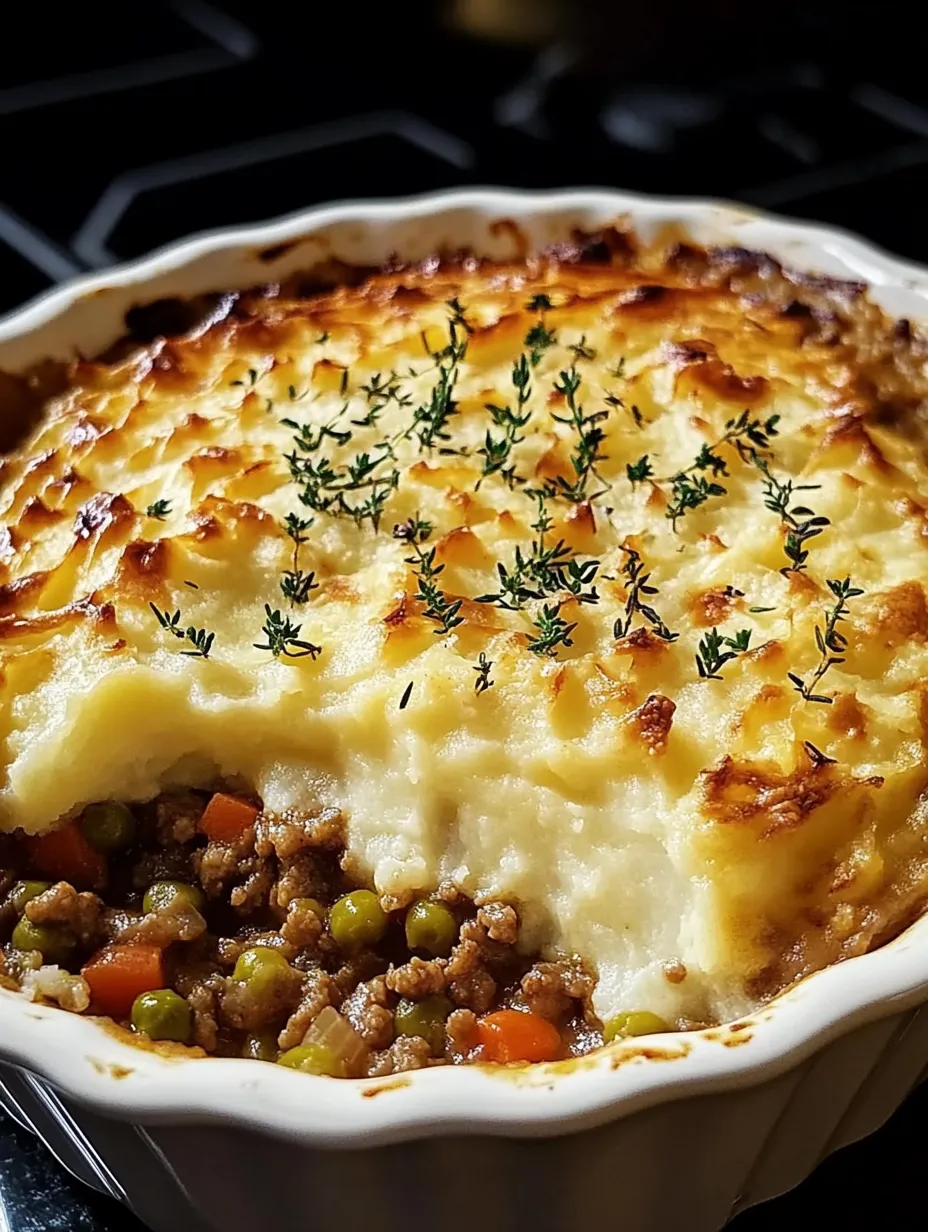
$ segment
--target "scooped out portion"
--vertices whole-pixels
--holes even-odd
[[[478,905],[450,885],[402,904],[353,883],[343,870],[344,822],[337,810],[279,816],[270,813],[251,795],[227,790],[171,792],[134,808],[113,801],[91,804],[64,828],[38,836],[3,837],[0,918],[3,940],[0,982],[77,1013],[104,1015],[149,1040],[194,1046],[210,1054],[258,1059],[330,1077],[369,1077],[448,1063],[550,1061],[588,1053],[613,1037],[667,1030],[669,1025],[652,1014],[631,1013],[604,1025],[591,1008],[595,977],[579,958],[543,959],[524,950],[517,904],[488,900]]]

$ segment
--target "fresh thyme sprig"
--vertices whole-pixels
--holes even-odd
[[[146,512],[147,516],[155,519],[162,520],[171,514],[171,502],[167,499],[159,499],[148,506]]]
[[[714,626],[699,642],[696,664],[701,679],[721,679],[720,669],[728,662],[749,649],[752,630],[744,629],[737,631],[733,637],[723,637]]]
[[[300,548],[309,540],[305,532],[315,523],[313,518],[300,519],[296,514],[289,513],[284,520],[283,528],[293,544],[292,568],[283,572],[280,587],[283,594],[292,604],[302,605],[307,602],[311,591],[318,588],[313,571],[305,572],[299,566]]]
[[[350,421],[354,426],[361,427],[375,426],[386,407],[392,402],[401,407],[409,406],[414,401],[410,395],[404,394],[398,377],[394,370],[385,376],[379,372],[373,374],[368,384],[359,386],[365,396],[368,406],[368,412],[361,418]]]
[[[754,458],[755,463],[764,475],[764,486],[763,490],[765,507],[778,515],[785,530],[784,553],[790,563],[781,569],[781,573],[800,572],[806,569],[809,553],[806,544],[821,533],[830,523],[830,519],[823,515],[816,515],[812,509],[802,505],[791,505],[794,493],[818,489],[821,485],[813,484],[794,485],[790,478],[782,482],[772,475],[766,461],[761,458]]]
[[[517,545],[514,566],[509,570],[501,561],[496,565],[501,586],[499,592],[478,597],[476,602],[491,603],[508,610],[522,610],[530,600],[540,600],[566,591],[583,603],[595,603],[600,600],[594,582],[599,566],[596,560],[580,561],[562,538],[550,545],[545,541],[554,524],[546,505],[554,494],[547,490],[532,489],[527,493],[538,502],[537,516],[531,527],[536,533],[527,556]]]
[[[833,704],[833,698],[814,692],[821,679],[831,667],[843,664],[847,640],[837,627],[846,617],[848,610],[847,601],[864,593],[863,589],[852,586],[850,576],[843,579],[827,579],[827,585],[837,601],[834,606],[826,610],[824,629],[816,623],[815,632],[816,644],[820,654],[820,661],[808,682],[794,672],[787,673],[796,690],[806,701],[827,704]]]
[[[299,501],[314,512],[350,516],[359,527],[368,520],[377,531],[389,496],[398,488],[400,477],[394,447],[402,440],[416,434],[422,448],[439,447],[440,452],[453,452],[440,444],[450,439],[446,426],[458,407],[452,396],[472,328],[467,321],[464,308],[456,298],[447,303],[451,310],[448,346],[433,355],[439,374],[428,401],[414,410],[410,425],[392,439],[382,440],[338,465],[320,450],[325,441],[342,448],[350,442],[354,433],[340,425],[350,403],[346,402],[329,422],[317,428],[288,419],[281,421],[294,432],[294,449],[285,456],[293,481],[300,487]],[[366,386],[360,386],[369,406],[366,415],[352,423],[356,427],[373,427],[387,404],[392,401],[401,407],[412,405],[412,398],[404,394],[398,377],[392,371],[387,378],[378,372]],[[347,369],[342,380],[341,393],[344,398],[348,389]],[[291,387],[291,401],[299,401],[295,388]],[[352,499],[350,494],[363,494],[360,499]]]
[[[644,417],[637,405],[627,406],[624,400],[615,393],[610,392],[605,395],[604,400],[607,406],[614,408],[628,411],[636,427],[640,429],[645,422]],[[620,358],[614,369],[607,369],[608,374],[619,380],[625,380],[625,356]]]
[[[547,329],[544,317],[544,313],[553,307],[550,298],[544,294],[536,294],[526,305],[527,311],[539,313],[539,320],[527,333],[524,340],[524,344],[529,350],[529,362],[532,368],[537,367],[541,360],[546,350],[555,345],[557,340],[554,332]]]
[[[477,678],[474,685],[476,694],[479,695],[487,690],[495,684],[494,680],[490,679],[490,673],[493,666],[492,662],[488,660],[485,652],[481,651],[478,658],[478,663],[472,668],[477,674]]]
[[[537,633],[527,642],[527,649],[538,655],[553,656],[558,646],[570,647],[573,643],[570,637],[578,622],[569,623],[560,616],[562,602],[551,605],[545,604],[532,623]]]
[[[569,369],[562,370],[554,387],[555,391],[563,395],[569,412],[567,416],[552,415],[556,421],[570,426],[577,435],[577,444],[569,459],[574,472],[574,479],[572,483],[559,475],[556,480],[558,494],[576,503],[592,500],[609,489],[596,471],[596,465],[607,457],[600,451],[605,438],[605,433],[600,425],[608,416],[608,411],[600,411],[587,415],[578,399],[578,394],[582,381],[574,361]],[[601,491],[587,495],[587,485],[592,475],[604,484]]]
[[[694,462],[671,478],[671,496],[666,511],[666,517],[671,520],[675,532],[678,520],[688,512],[699,507],[711,498],[725,495],[727,490],[717,479],[728,476],[728,463],[717,451],[725,445],[732,446],[742,460],[757,463],[759,459],[758,450],[769,448],[769,438],[777,435],[778,414],[763,420],[751,417],[746,409],[741,415],[726,422],[724,434],[713,444],[703,444]]]
[[[359,526],[368,519],[377,530],[388,497],[398,486],[401,472],[395,467],[378,474],[378,467],[393,455],[388,442],[380,442],[374,447],[376,454],[362,452],[336,470],[329,458],[300,457],[295,451],[286,456],[292,479],[301,487],[298,498],[302,504],[316,512],[350,516]],[[345,494],[366,492],[364,499],[352,504]],[[303,447],[299,439],[295,437],[298,448]]]
[[[430,538],[433,529],[431,524],[416,517],[410,517],[405,523],[394,525],[392,537],[408,544],[415,554],[404,559],[416,570],[418,586],[417,596],[426,606],[423,614],[438,625],[435,633],[446,634],[465,620],[459,613],[463,600],[449,600],[436,581],[446,566],[435,564],[436,551],[435,546],[424,552],[421,545]]]
[[[624,616],[617,619],[614,626],[613,634],[617,640],[627,637],[632,627],[636,615],[640,615],[661,639],[668,642],[673,642],[679,637],[679,633],[671,632],[654,608],[641,599],[658,594],[658,588],[649,584],[651,574],[645,572],[645,564],[637,551],[622,544],[620,548],[626,558],[621,570],[625,577],[626,601]]]
[[[587,345],[586,340],[586,335],[583,334],[578,343],[570,344],[567,349],[573,354],[575,361],[595,359],[597,353],[595,349]]]
[[[180,651],[182,655],[207,659],[213,644],[215,634],[204,629],[197,629],[191,625],[185,628],[180,624],[181,618],[180,609],[175,610],[172,615],[166,611],[161,611],[154,603],[150,603],[150,607],[162,628],[176,638],[191,643],[192,649]]]
[[[632,485],[640,482],[644,482],[653,477],[654,473],[653,469],[650,463],[648,455],[644,455],[635,462],[626,465],[626,470],[627,476]]]
[[[497,440],[487,429],[484,445],[476,452],[484,459],[482,472],[475,486],[476,491],[486,477],[499,472],[511,489],[520,481],[515,472],[515,468],[510,462],[513,447],[525,438],[518,435],[531,417],[531,412],[525,409],[532,393],[529,364],[524,353],[513,364],[511,378],[516,397],[516,409],[485,402],[485,408],[489,411],[495,426],[503,430],[503,436]]]
[[[672,529],[676,532],[678,520],[688,512],[699,507],[713,497],[725,495],[727,490],[724,486],[701,475],[693,477],[682,472],[673,478],[671,497],[666,510],[666,517],[672,521]]]
[[[253,644],[257,649],[270,651],[275,659],[283,655],[289,658],[300,658],[308,656],[314,660],[322,652],[322,648],[310,642],[298,639],[302,626],[294,623],[287,617],[283,616],[279,610],[272,610],[269,604],[265,604],[266,620],[262,628],[266,642]]]
[[[466,310],[456,299],[450,299],[447,304],[452,310],[449,322],[449,344],[441,351],[432,355],[438,367],[438,378],[432,389],[429,400],[414,410],[411,427],[405,435],[415,433],[422,448],[429,449],[438,447],[440,452],[455,452],[440,443],[449,441],[448,423],[457,412],[458,406],[453,396],[461,365],[466,355],[469,334],[473,332],[465,317]]]

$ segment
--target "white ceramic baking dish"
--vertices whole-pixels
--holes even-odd
[[[64,1163],[85,1180],[129,1203],[158,1232],[211,1227],[228,1232],[271,1226],[282,1232],[337,1222],[344,1231],[406,1229],[412,1209],[432,1212],[447,1232],[471,1231],[476,1216],[485,1232],[532,1226],[540,1232],[586,1227],[714,1232],[736,1211],[795,1185],[830,1151],[877,1128],[918,1080],[928,1056],[928,962],[928,919],[921,920],[888,947],[822,972],[732,1028],[617,1045],[571,1068],[539,1067],[516,1074],[469,1068],[440,1068],[378,1081],[334,1082],[243,1060],[169,1060],[127,1045],[91,1021],[0,992],[0,1103],[43,1136]],[[532,194],[475,189],[408,200],[332,206],[264,225],[203,235],[138,262],[58,289],[0,323],[0,369],[17,370],[45,356],[97,352],[121,334],[126,309],[155,299],[272,281],[332,255],[359,264],[465,247],[492,257],[513,254],[514,223],[534,248],[627,216],[642,235],[667,222],[682,224],[696,242],[766,250],[793,267],[865,282],[892,315],[928,320],[928,275],[835,230],[763,217],[732,206],[595,191]]]

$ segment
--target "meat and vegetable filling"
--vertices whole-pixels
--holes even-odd
[[[603,1025],[591,1009],[594,976],[579,958],[544,961],[521,952],[517,905],[498,901],[474,903],[450,884],[410,903],[384,899],[350,881],[343,869],[344,823],[338,810],[275,817],[246,795],[220,791],[171,793],[134,808],[112,801],[92,804],[64,828],[34,837],[17,834],[0,839],[0,934],[4,938],[0,983],[73,1011],[107,1016],[150,1039],[197,1046],[209,1054],[254,1058],[333,1077],[377,1076],[447,1063],[548,1061],[586,1053],[619,1036],[667,1030],[669,1025],[648,1011],[630,1011]]]

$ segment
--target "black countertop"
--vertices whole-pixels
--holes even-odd
[[[668,13],[651,44],[642,43],[615,6],[594,67],[578,33],[581,4],[544,43],[504,43],[452,31],[441,12],[468,5],[411,0],[405,5],[357,9],[286,5],[280,0],[162,0],[121,9],[90,3],[50,11],[42,4],[18,6],[16,34],[7,33],[0,77],[0,312],[76,273],[133,257],[198,229],[270,217],[330,199],[397,195],[468,183],[532,187],[602,185],[665,193],[726,197],[851,228],[906,256],[928,261],[924,203],[928,186],[928,90],[919,39],[901,36],[906,12],[897,0],[877,6],[845,4],[835,19],[830,5],[781,2],[769,24],[747,28],[742,17],[712,28],[681,5],[655,5]],[[896,1210],[915,1212],[928,1200],[921,1146],[928,1092],[920,1090],[873,1139],[840,1152],[796,1191],[734,1221],[735,1232],[810,1226],[881,1227]],[[131,1217],[69,1179],[31,1137],[0,1114],[0,1232],[106,1232],[138,1226]]]

